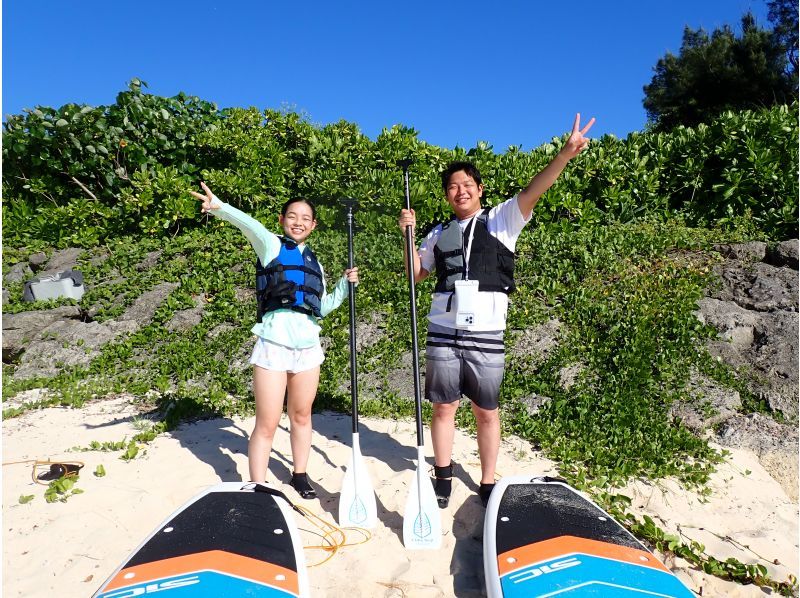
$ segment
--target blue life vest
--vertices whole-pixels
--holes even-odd
[[[281,246],[278,256],[264,267],[258,259],[256,265],[256,293],[258,304],[257,316],[259,323],[265,313],[281,309],[288,309],[321,318],[322,316],[320,309],[323,290],[322,270],[316,257],[308,246],[302,252],[293,240],[280,236]]]

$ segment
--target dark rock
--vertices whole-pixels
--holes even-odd
[[[67,270],[76,269],[78,259],[84,252],[84,250],[79,248],[68,248],[63,250],[57,251],[51,256],[44,269],[45,273],[55,272]]]
[[[29,264],[34,271],[38,271],[47,261],[47,257],[45,253],[41,252],[38,252],[31,255],[28,259]]]
[[[357,318],[356,325],[356,351],[360,353],[362,351],[377,344],[384,334],[386,325],[385,323],[386,317],[384,314],[377,312],[372,312],[363,319]]]
[[[692,377],[689,384],[689,393],[693,400],[672,403],[670,415],[674,418],[681,421],[683,425],[700,436],[708,429],[737,415],[737,411],[742,406],[739,392],[720,385],[714,381],[695,373]]]
[[[205,296],[200,296],[195,298],[195,306],[187,309],[176,311],[165,327],[172,332],[188,330],[199,324],[202,319],[205,303]]]
[[[110,255],[109,251],[104,248],[99,248],[95,250],[95,254],[89,259],[88,263],[92,266],[98,266],[103,264],[107,260]]]
[[[407,351],[401,355],[399,365],[392,369],[387,376],[387,390],[394,393],[403,398],[414,400],[415,396],[415,387],[413,369],[413,356],[411,351]],[[422,349],[419,357],[420,377],[420,393],[424,395],[425,373],[425,351]]]
[[[777,480],[792,499],[798,501],[798,451],[800,447],[798,443],[798,429],[796,425],[781,423],[759,413],[752,413],[747,415],[738,415],[727,420],[720,426],[717,436],[718,442],[724,446],[748,449],[757,455],[760,462],[773,478]]]
[[[254,288],[247,288],[237,287],[234,292],[235,297],[238,301],[242,303],[246,303],[250,302],[253,304],[254,314],[255,319],[256,302],[256,298]]]
[[[393,394],[403,399],[414,400],[415,394],[412,354],[409,350],[401,355],[398,363],[387,368],[383,363],[366,363],[362,360],[358,362],[358,386],[359,398],[364,401],[379,399],[383,393]],[[425,354],[422,350],[419,360],[420,372],[420,392],[424,393],[425,365]],[[351,392],[349,375],[339,384],[339,391],[346,394]]]
[[[766,262],[773,266],[790,268],[794,270],[798,270],[798,239],[791,239],[793,240],[784,241],[780,243],[774,248],[769,251],[767,255]]]
[[[508,354],[513,357],[524,356],[536,363],[544,361],[557,347],[563,335],[562,329],[563,325],[560,321],[554,318],[547,321],[533,328],[520,331],[516,330],[507,335]]]
[[[56,375],[63,367],[85,365],[98,355],[101,347],[125,334],[131,334],[150,321],[160,305],[178,285],[174,283],[162,283],[139,297],[119,320],[112,320],[102,323],[83,321],[80,309],[75,306],[65,306],[54,309],[5,315],[3,319],[3,348],[4,362],[16,362],[17,366],[13,373],[13,379],[24,379],[40,376],[48,377]]]
[[[764,260],[767,250],[767,244],[763,242],[754,241],[740,244],[716,245],[714,247],[724,258],[746,262],[760,262]]]
[[[157,250],[148,253],[142,261],[135,266],[136,271],[143,271],[148,270],[156,266],[163,251],[164,250]]]
[[[758,319],[758,314],[752,311],[743,308],[734,302],[711,298],[705,298],[698,301],[699,310],[696,314],[702,323],[711,325],[718,331],[720,339],[730,344],[733,348],[744,349],[748,348],[753,344],[755,326]],[[735,365],[740,365],[745,362],[741,360]]]
[[[227,323],[223,323],[218,325],[209,331],[206,336],[209,338],[214,339],[220,335],[238,329],[234,325]]]
[[[125,321],[125,320],[146,323],[150,321],[158,308],[166,299],[172,291],[179,287],[178,283],[165,282],[157,285],[151,290],[146,292],[139,296],[129,308],[121,315],[119,319]]]
[[[534,415],[546,404],[552,400],[550,397],[539,395],[534,393],[534,394],[519,399],[519,403],[523,405],[529,415]]]
[[[323,350],[323,352],[327,352],[333,344],[333,340],[329,337],[325,336],[320,336],[320,343],[321,347]]]
[[[798,313],[785,311],[761,312],[746,310],[734,303],[707,298],[700,301],[699,319],[715,327],[720,332],[720,339],[709,343],[708,347],[711,354],[737,370],[751,392],[760,398],[766,399],[773,410],[782,412],[789,421],[796,421],[798,416]]]
[[[5,276],[4,279],[6,283],[14,283],[26,281],[32,277],[34,273],[27,262],[20,262],[13,265]]]
[[[87,365],[98,355],[102,346],[124,334],[134,332],[139,326],[133,321],[122,322],[110,321],[102,323],[63,320],[55,322],[43,330],[39,339],[29,344],[21,357],[13,375],[14,379],[19,380],[40,376],[49,377],[55,376],[65,367],[82,366]]]
[[[10,314],[4,314],[2,320],[3,333],[2,337],[3,357],[3,363],[10,363],[25,351],[31,342],[38,340],[42,337],[43,331],[57,321],[79,321],[81,317],[80,309],[76,306],[63,306],[54,309]]]
[[[560,386],[565,390],[570,390],[575,384],[580,376],[584,373],[585,369],[584,364],[578,363],[561,368],[558,373]]]
[[[798,295],[798,277],[796,271],[786,268],[779,268],[764,263],[746,264],[739,262],[724,262],[713,267],[719,278],[722,287],[711,292],[709,296],[724,301],[732,301],[749,310],[764,311],[784,310],[797,311]]]

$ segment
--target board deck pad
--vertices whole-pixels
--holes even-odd
[[[653,597],[689,598],[695,596],[649,550],[601,508],[565,483],[548,478],[517,477],[501,479],[493,491],[488,505],[484,529],[484,563],[487,591],[489,598],[509,598],[543,596],[570,598],[589,596],[616,598]]]
[[[169,590],[168,597],[173,598],[217,596],[282,598],[307,596],[307,580],[301,545],[291,510],[281,499],[266,493],[251,491],[252,484],[226,482],[212,487],[197,496],[174,513],[144,541],[96,594],[94,598],[127,598]]]

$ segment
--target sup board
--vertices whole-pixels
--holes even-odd
[[[562,481],[545,477],[516,476],[503,478],[494,488],[487,506],[484,528],[484,568],[488,598],[507,598],[556,596],[570,598],[593,596],[611,598],[694,598],[694,594],[639,541],[599,506]]]
[[[168,590],[169,598],[242,597],[275,598],[304,597],[309,595],[308,582],[301,540],[289,505],[266,486],[260,486],[264,491],[254,491],[255,483],[224,482],[212,486],[190,500],[176,511],[155,530],[110,577],[95,594],[93,598],[127,598],[150,595]]]

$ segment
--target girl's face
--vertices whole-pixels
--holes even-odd
[[[279,216],[279,222],[283,229],[286,236],[298,243],[303,243],[314,229],[317,223],[313,216],[311,207],[306,203],[301,201],[297,201],[289,205],[285,215]]]

